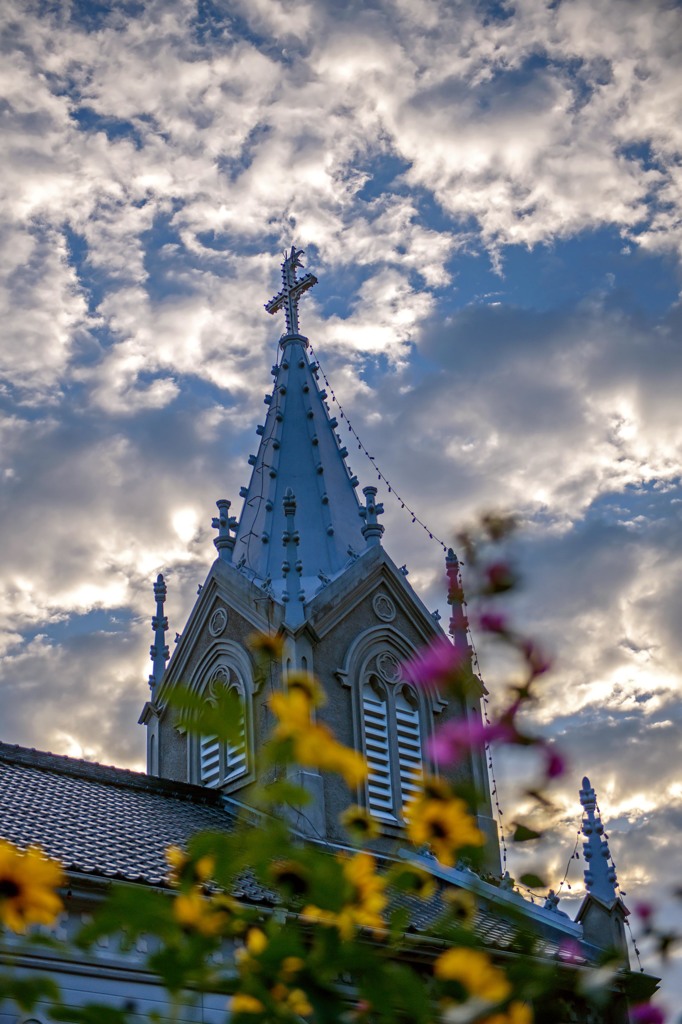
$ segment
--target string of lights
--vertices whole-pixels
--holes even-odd
[[[629,921],[626,917],[624,922],[628,930],[633,949],[636,956],[640,972],[643,973],[644,969],[641,960],[640,951],[637,944],[637,940],[634,935]],[[616,881],[616,889],[618,889],[622,898],[628,894],[622,890],[618,881]],[[598,815],[603,821],[601,809],[595,800],[596,810]],[[617,867],[614,859],[611,853],[611,860],[617,877]],[[606,831],[603,833],[604,839],[609,840],[609,836]]]
[[[561,892],[564,884],[568,890],[571,890],[571,884],[567,881],[570,868],[574,859],[579,859],[579,855],[577,851],[580,840],[581,831],[579,828],[577,831],[575,844],[572,852],[568,860],[565,872],[562,880],[557,890],[557,897]]]
[[[420,526],[425,533],[447,553],[448,547],[418,515],[398,492],[377,464],[376,459],[367,449],[341,404],[311,344],[310,352],[322,377],[327,391],[338,411],[340,420],[345,421],[349,431],[358,445],[358,450],[362,452],[370,463],[378,478],[386,487],[388,492],[411,517],[412,523]],[[504,821],[504,812],[500,803],[499,792],[491,746],[486,742],[485,753],[492,784],[492,795],[500,830],[503,873],[506,873],[508,865],[508,851]],[[577,849],[580,833],[579,831],[575,846],[567,865],[566,871],[559,887],[558,894],[564,886],[571,888],[567,880],[571,862],[577,855]],[[469,626],[467,626],[467,634],[472,651],[475,669],[481,679],[480,664]],[[489,699],[483,696],[483,713],[485,724],[490,727],[491,723],[488,711]],[[534,901],[537,897],[537,893],[521,883],[515,883],[517,887],[525,889]]]
[[[371,455],[357,433],[337,397],[324,371],[320,365],[318,358],[311,345],[309,346],[311,354],[316,363],[324,381],[326,389],[339,411],[340,419],[345,421],[349,431],[354,438],[358,445],[358,449],[364,454],[377,474],[377,478],[385,484],[389,493],[411,517],[412,523],[421,527],[431,540],[436,543],[447,553],[447,546],[416,513],[396,490],[391,482],[377,465],[375,456]]]

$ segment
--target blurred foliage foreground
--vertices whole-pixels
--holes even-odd
[[[302,1022],[361,1024],[445,1021],[451,1024],[526,1024],[563,1019],[564,1000],[607,1015],[622,962],[606,950],[601,966],[587,971],[570,969],[571,950],[560,960],[550,961],[517,914],[515,943],[503,952],[484,947],[473,925],[474,897],[460,889],[444,887],[438,918],[426,935],[409,934],[411,908],[433,898],[437,882],[418,863],[369,853],[377,825],[362,807],[350,805],[341,818],[348,836],[348,850],[334,851],[291,834],[285,808],[304,808],[309,795],[290,780],[297,765],[341,774],[352,791],[366,779],[367,767],[360,754],[340,744],[317,715],[324,695],[314,676],[290,672],[283,689],[269,699],[274,725],[270,739],[260,752],[259,778],[269,778],[250,801],[253,809],[228,832],[196,834],[186,850],[168,848],[168,890],[135,885],[116,886],[70,946],[36,925],[52,925],[63,910],[60,894],[66,882],[62,867],[35,848],[21,850],[0,840],[0,926],[21,935],[25,944],[46,944],[69,959],[82,959],[106,935],[132,951],[143,936],[148,950],[145,965],[167,992],[167,1012],[149,1014],[148,1020],[179,1020],[202,992],[224,996],[225,1020],[243,1024]],[[532,794],[541,804],[546,783],[564,769],[560,755],[538,738],[525,734],[518,720],[525,703],[535,700],[538,681],[549,667],[536,645],[511,628],[496,601],[515,586],[515,574],[506,562],[488,557],[509,534],[509,522],[489,516],[478,533],[461,536],[480,605],[479,628],[517,653],[520,671],[510,684],[506,705],[495,719],[467,733],[453,725],[433,742],[432,756],[442,767],[453,766],[477,744],[504,743],[540,747],[545,770]],[[434,775],[423,776],[416,797],[405,810],[406,837],[415,850],[427,848],[443,865],[463,864],[480,873],[485,841],[475,822],[476,793]],[[62,1003],[57,977],[19,972],[15,960],[21,945],[15,937],[0,969],[0,1006],[49,1014],[49,1019],[80,1024],[130,1024],[144,1019],[139,1010],[93,1004],[73,1008]],[[434,686],[451,694],[472,681],[470,659],[443,637],[405,667],[415,685]],[[188,729],[229,742],[238,714],[227,691],[209,708],[187,691],[177,696],[177,712]],[[270,908],[250,906],[232,895],[246,874],[271,892]],[[251,644],[261,672],[282,655],[282,638],[260,636]],[[461,606],[461,588],[456,562],[448,570],[449,602]],[[515,841],[532,841],[539,832],[517,822]],[[647,1005],[636,1020],[661,1020]]]

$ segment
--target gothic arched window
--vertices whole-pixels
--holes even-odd
[[[216,735],[200,736],[198,745],[199,763],[198,767],[199,781],[202,785],[217,787],[234,780],[247,773],[247,745],[245,711],[245,696],[242,683],[226,667],[222,666],[215,671],[204,691],[207,702],[216,704],[220,688],[238,698],[234,701],[237,717],[232,738],[229,742],[221,742]]]
[[[371,813],[386,820],[399,821],[404,819],[404,808],[417,790],[417,779],[423,768],[423,730],[420,719],[419,701],[416,691],[405,682],[393,686],[372,673],[362,684],[362,727],[364,752],[369,770],[367,785],[367,806]]]
[[[189,735],[189,777],[192,782],[213,788],[223,787],[236,788],[251,780],[253,772],[252,733],[252,710],[253,686],[251,670],[246,654],[228,641],[220,644],[218,651],[214,649],[195,674],[192,688],[210,705],[218,706],[222,694],[226,693],[235,698],[226,703],[233,720],[230,739],[226,742],[213,735]]]
[[[404,809],[417,790],[417,780],[424,767],[426,758],[426,740],[434,730],[434,714],[442,709],[444,702],[434,693],[414,686],[404,676],[401,665],[413,655],[413,647],[391,626],[382,626],[369,629],[355,640],[348,652],[344,666],[337,674],[343,684],[351,689],[356,747],[363,752],[369,769],[365,792],[365,803],[371,814],[385,824],[402,825],[405,818]]]

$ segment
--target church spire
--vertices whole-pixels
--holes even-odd
[[[363,550],[367,541],[379,538],[384,529],[376,523],[376,514],[365,510],[364,536],[360,505],[355,490],[358,484],[345,462],[347,452],[337,431],[338,421],[330,415],[326,391],[318,386],[318,365],[308,359],[307,339],[299,334],[298,303],[301,295],[316,283],[316,277],[308,273],[299,279],[302,251],[293,245],[282,263],[282,289],[265,307],[268,312],[285,311],[287,333],[280,340],[280,362],[272,368],[273,391],[264,398],[268,409],[265,423],[256,429],[261,441],[257,453],[248,457],[252,470],[249,486],[241,489],[244,505],[234,539],[234,562],[239,569],[261,581],[270,581],[274,598],[282,601],[287,586],[281,576],[279,538],[289,530],[285,502],[289,490],[295,494],[297,523],[301,529],[296,561],[301,561],[300,592],[307,602],[320,587],[322,579],[332,579],[349,564],[349,550]],[[381,508],[371,501],[377,513]]]
[[[587,892],[610,905],[617,897],[616,890],[617,879],[615,868],[610,858],[610,851],[604,835],[604,827],[597,809],[596,795],[588,778],[584,776],[580,797],[584,812],[581,830],[586,840],[583,844],[583,854],[587,865],[584,875]]]

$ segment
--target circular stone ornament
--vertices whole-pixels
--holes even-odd
[[[376,661],[377,668],[379,675],[387,682],[392,683],[396,683],[403,677],[402,668],[399,660],[396,655],[389,651],[385,651],[378,655]]]
[[[228,619],[227,611],[223,608],[218,608],[213,613],[210,619],[208,628],[211,636],[216,637],[220,636],[224,631],[227,625]]]
[[[394,620],[396,616],[396,609],[392,600],[385,593],[377,593],[373,599],[372,603],[373,609],[378,618],[385,622],[390,622]]]

